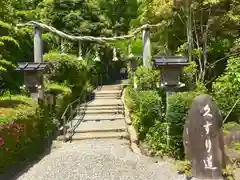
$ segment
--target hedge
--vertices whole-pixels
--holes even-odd
[[[159,92],[153,91],[137,91],[133,89],[130,87],[128,87],[125,94],[125,100],[126,104],[132,113],[131,114],[133,120],[133,124],[138,133],[140,139],[143,140],[145,137],[150,127],[154,125],[155,121],[159,121],[162,119],[163,107],[162,103],[161,98],[158,93]]]
[[[54,82],[59,84],[63,84],[70,88],[72,92],[72,100],[76,99],[79,95],[83,87],[87,82],[91,80],[91,74],[90,74],[85,62],[83,61],[79,61],[76,56],[66,54],[62,55],[58,53],[52,52],[44,55],[44,59],[52,64],[51,73],[49,73],[46,77],[49,81]]]
[[[233,57],[228,60],[228,62],[227,67],[225,72],[224,73],[224,74],[217,78],[217,79],[213,84],[213,95],[217,105],[219,106],[224,119],[227,115],[227,122],[235,122],[240,123],[240,101],[236,104],[235,108],[232,109],[232,108],[240,97],[240,88],[239,84],[240,80],[240,72],[239,74],[240,65],[239,60],[240,62],[240,57]],[[230,110],[232,112],[229,114]]]
[[[11,108],[1,107],[1,119],[5,120],[0,122],[0,132],[1,142],[0,153],[1,157],[0,166],[0,173],[3,173],[8,168],[13,165],[26,159],[39,151],[41,143],[40,142],[43,138],[40,137],[43,131],[42,127],[43,127],[42,123],[48,120],[47,117],[42,117],[40,112],[40,107],[36,104],[28,105],[25,103],[15,105],[16,100],[19,98],[19,100],[24,97],[18,96],[11,96],[7,97],[5,96],[3,101],[0,101],[5,103],[7,101]],[[8,108],[11,114],[6,114]],[[14,99],[11,105],[11,99]],[[31,102],[30,98],[27,102]],[[47,126],[50,124],[46,123],[45,125]],[[27,100],[27,97],[24,98]]]
[[[69,95],[71,96],[70,89],[66,87],[60,85],[54,84],[50,84],[46,90],[48,92],[58,92],[56,95],[57,101],[55,108],[50,108],[42,103],[38,104],[30,98],[23,96],[12,95],[8,94],[0,98],[0,106],[1,104],[0,114],[0,174],[6,173],[12,167],[26,160],[33,158],[37,155],[42,152],[49,139],[54,133],[59,122],[55,119],[59,119],[56,115],[60,116],[65,108],[68,102],[70,102]],[[62,91],[60,88],[56,91],[56,87],[62,87]],[[53,89],[49,88],[53,86]],[[67,102],[66,99],[69,99]]]

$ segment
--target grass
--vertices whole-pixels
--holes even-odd
[[[46,90],[46,92],[53,94],[64,94],[66,95],[71,93],[71,89],[67,87],[67,86],[63,84],[51,83],[47,83],[45,84]]]
[[[5,95],[0,97],[0,124],[3,124],[15,119],[16,119],[20,111],[31,111],[35,108],[37,107],[37,102],[30,98],[25,96],[20,95],[16,95],[6,94]]]
[[[231,122],[224,124],[223,128],[224,126],[223,131],[225,136],[227,136],[231,130],[235,128],[240,129],[240,125],[238,123],[234,122]]]
[[[0,124],[8,122],[10,120],[16,115],[17,111],[15,108],[0,108]]]

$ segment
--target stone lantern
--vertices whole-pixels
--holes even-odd
[[[130,68],[134,73],[136,71],[138,64],[138,59],[143,57],[141,56],[137,56],[136,55],[132,56],[128,57],[128,59],[130,64]]]
[[[188,61],[185,57],[177,56],[170,56],[166,57],[160,56],[154,58],[154,65],[156,69],[160,69],[160,80],[161,88],[167,89],[166,90],[166,117],[168,117],[168,113],[169,109],[168,97],[172,95],[172,91],[174,91],[177,89],[185,86],[185,84],[181,83],[180,80],[180,76],[183,71],[183,69],[184,67],[189,65]],[[168,118],[167,119],[167,126],[166,130],[167,138],[167,148],[169,148],[169,125]]]
[[[183,71],[184,66],[188,66],[189,65],[188,60],[184,57],[178,56],[174,56],[164,57],[158,56],[160,57],[155,57],[155,61],[154,62],[155,68],[160,69],[161,76],[160,83],[162,88],[170,89],[174,89],[183,87],[185,86],[184,84],[180,82],[180,76]]]
[[[49,63],[43,62],[39,63],[33,62],[20,62],[22,63],[18,63],[18,67],[17,70],[20,71],[24,71],[24,83],[25,87],[29,90],[30,93],[32,98],[38,100],[36,99],[41,98],[41,94],[40,93],[43,86],[43,75],[49,67]]]

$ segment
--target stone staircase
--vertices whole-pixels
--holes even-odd
[[[93,100],[86,105],[80,106],[80,110],[86,108],[84,115],[77,115],[72,122],[74,124],[79,123],[80,118],[81,120],[80,124],[75,128],[74,133],[71,139],[73,141],[91,139],[95,139],[118,138],[124,138],[129,139],[127,128],[124,117],[124,107],[121,98],[122,89],[121,85],[107,85],[99,89],[94,92],[94,96]]]

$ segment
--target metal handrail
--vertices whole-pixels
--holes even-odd
[[[66,136],[67,134],[67,126],[66,126],[69,121],[71,121],[70,126],[71,124],[71,130],[73,127],[73,122],[72,122],[75,112],[76,114],[77,105],[80,104],[84,91],[82,91],[81,90],[80,97],[75,100],[67,105],[67,106],[61,117],[61,120],[63,120],[63,124],[60,129],[64,130],[63,131],[63,136],[65,143],[67,140]],[[100,79],[100,85],[97,78],[97,89],[102,86],[102,77],[100,74],[101,81]],[[87,100],[87,95],[85,95],[84,100],[85,105]],[[70,110],[70,115],[68,118],[67,115]],[[73,108],[75,104],[77,104],[75,109],[73,109]]]
[[[80,95],[81,96],[72,102],[68,104],[64,112],[61,117],[62,121],[63,119],[63,124],[61,128],[62,130],[63,128],[63,137],[65,142],[68,139],[66,138],[67,132],[67,126],[66,126],[71,120],[71,127],[69,128],[72,128],[73,124],[72,125],[72,120],[74,116],[75,112],[76,114],[77,105],[80,104],[82,97],[82,95],[84,91],[83,90],[80,94]],[[86,99],[86,95],[84,99],[84,100],[86,104],[87,97]],[[76,104],[76,105],[75,109],[73,109],[74,104]],[[67,116],[69,112],[70,110],[70,114],[68,118]]]

